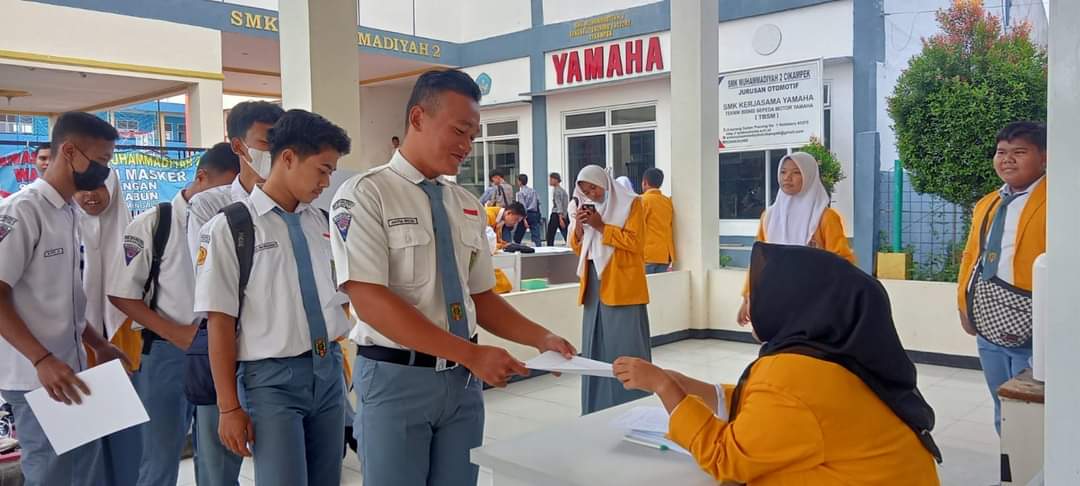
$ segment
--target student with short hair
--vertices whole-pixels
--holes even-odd
[[[660,169],[650,168],[644,172],[641,183],[644,192],[641,196],[645,219],[645,261],[647,274],[663,273],[669,270],[675,258],[675,249],[673,232],[674,210],[671,198],[663,194],[660,189],[664,181],[664,174]]]
[[[1032,352],[1032,271],[1035,259],[1046,250],[1047,159],[1045,126],[1035,122],[1022,121],[1007,124],[997,133],[997,147],[993,160],[994,168],[1003,183],[1000,189],[984,196],[974,207],[970,233],[964,251],[958,278],[958,306],[961,322],[966,333],[977,336],[979,357],[987,384],[995,406],[995,426],[1000,434],[1000,403],[997,393],[999,387],[1028,367]]]
[[[505,181],[505,174],[498,170],[493,170],[488,178],[490,184],[480,199],[481,203],[486,206],[493,205],[502,208],[508,207],[515,199],[512,186]]]
[[[43,176],[47,169],[51,155],[51,144],[48,142],[44,142],[37,145],[34,154],[34,163],[38,173],[39,178]]]
[[[138,468],[138,485],[150,486],[176,483],[181,455],[194,414],[194,407],[184,393],[185,352],[198,329],[199,318],[194,312],[194,274],[187,244],[188,203],[195,195],[212,188],[229,184],[240,171],[239,160],[228,143],[220,142],[202,155],[197,167],[194,182],[175,196],[170,203],[163,203],[140,214],[127,226],[123,236],[123,259],[109,281],[107,291],[110,301],[134,321],[133,328],[142,332],[141,368],[135,378],[137,389],[151,421],[142,426],[142,458]]]
[[[349,300],[335,289],[327,217],[311,204],[329,184],[339,159],[350,152],[351,141],[343,130],[321,116],[302,110],[290,110],[269,130],[273,167],[265,184],[255,187],[248,199],[230,206],[204,226],[196,278],[195,311],[208,313],[210,359],[220,415],[219,439],[237,455],[255,458],[255,482],[261,486],[324,485],[340,484],[344,438],[345,396],[342,352],[336,340],[351,329],[343,307]]]
[[[549,184],[552,189],[552,208],[547,227],[547,231],[546,238],[548,246],[555,246],[555,240],[556,232],[561,232],[564,240],[568,240],[567,229],[569,222],[569,195],[566,190],[561,187],[562,180],[561,175],[557,172],[552,172],[549,177]]]
[[[526,216],[524,220],[524,226],[520,225],[515,229],[514,239],[516,243],[520,243],[524,236],[526,230],[530,231],[531,239],[535,247],[541,246],[541,232],[542,220],[539,197],[534,189],[528,186],[529,177],[525,174],[520,174],[517,176],[518,186],[518,191],[516,197],[516,202],[521,204],[524,208],[526,212]]]
[[[112,158],[118,133],[110,124],[88,113],[68,112],[58,118],[52,133],[52,159],[43,177],[0,203],[0,309],[0,396],[13,407],[22,453],[21,468],[27,485],[101,485],[104,480],[100,441],[93,441],[59,456],[54,452],[24,394],[42,386],[53,400],[66,403],[81,403],[82,396],[92,392],[75,373],[87,368],[86,345],[99,363],[115,359],[128,360],[119,349],[104,339],[98,331],[87,325],[85,313],[86,299],[82,287],[79,252],[78,218],[72,199],[75,193],[100,188],[109,175],[108,161]]]

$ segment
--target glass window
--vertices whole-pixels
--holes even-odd
[[[520,152],[518,139],[507,140],[491,141],[486,142],[487,150],[488,162],[492,171],[498,171],[504,175],[506,181],[512,185],[515,185],[517,176],[520,170],[519,158]]]
[[[606,126],[606,112],[600,112],[586,113],[566,116],[565,122],[567,130],[583,129],[588,128],[601,128]]]
[[[567,141],[568,155],[568,166],[570,170],[569,178],[573,183],[568,190],[572,192],[572,188],[576,183],[576,177],[584,167],[591,164],[606,167],[606,134],[569,137]]]
[[[766,168],[767,151],[754,151],[752,152],[730,153],[720,154],[719,159],[720,198],[719,205],[721,219],[758,219],[765,208]]]
[[[10,114],[0,115],[0,133],[34,134],[33,116],[25,116]]]
[[[654,122],[656,118],[655,106],[647,106],[643,107],[615,110],[612,111],[612,125],[620,125],[641,123]]]
[[[470,154],[463,161],[459,168],[459,172],[456,178],[457,183],[470,191],[478,197],[482,195],[486,185],[485,177],[486,169],[484,159],[484,142],[474,142]]]
[[[517,121],[510,121],[506,122],[491,123],[487,124],[487,132],[486,136],[490,137],[512,135],[516,135],[518,131]]]
[[[775,200],[779,191],[779,171],[781,162],[789,152],[786,150],[770,150],[769,155],[768,173],[766,175],[770,182],[769,203],[772,204]]]
[[[613,166],[615,177],[625,176],[630,179],[637,193],[642,193],[641,183],[645,170],[655,167],[655,130],[647,130],[612,134]]]

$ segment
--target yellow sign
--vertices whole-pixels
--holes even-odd
[[[570,39],[584,38],[590,40],[604,40],[613,38],[617,30],[628,28],[632,25],[631,20],[624,14],[609,14],[575,21],[570,32]]]
[[[382,35],[370,32],[360,31],[357,35],[357,44],[361,46],[433,58],[437,59],[441,58],[443,47],[438,44],[387,35]],[[276,16],[253,13],[236,10],[231,10],[229,17],[229,23],[234,26],[245,29],[273,32],[278,32],[278,20]]]

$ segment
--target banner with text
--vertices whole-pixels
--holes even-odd
[[[34,152],[31,148],[19,148],[13,152],[0,156],[0,198],[8,196],[34,181],[38,176],[36,167],[33,162]]]
[[[137,213],[147,210],[160,202],[171,201],[177,193],[194,180],[196,170],[201,154],[179,159],[166,158],[151,152],[134,151],[115,154],[109,166],[117,172],[124,198],[130,211]]]
[[[804,62],[721,74],[719,80],[719,99],[720,117],[719,148],[721,152],[732,152],[770,148],[799,147],[809,142],[812,137],[822,138],[823,131],[823,68],[821,60]]]

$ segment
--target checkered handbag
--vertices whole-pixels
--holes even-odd
[[[973,324],[980,335],[994,344],[1009,348],[1022,347],[1030,342],[1033,330],[1032,324],[1033,316],[1032,294],[1009,284],[996,277],[986,280],[976,273],[974,285],[970,295],[971,302],[969,307]]]

